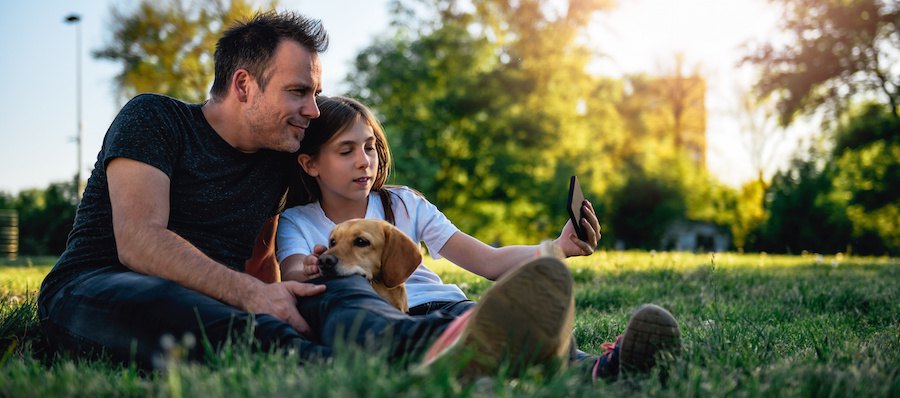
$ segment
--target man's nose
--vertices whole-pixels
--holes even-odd
[[[307,118],[312,119],[318,118],[320,115],[320,111],[317,105],[315,96],[311,96],[309,100],[302,106],[300,111],[301,115]]]

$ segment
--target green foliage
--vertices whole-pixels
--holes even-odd
[[[686,217],[686,206],[684,193],[676,182],[661,176],[646,175],[639,171],[631,175],[627,183],[619,190],[613,193],[612,198],[614,205],[610,221],[611,238],[622,241],[627,247],[649,249],[655,248],[660,241],[668,225],[672,222]]]
[[[900,228],[896,225],[900,216],[900,133],[900,121],[881,105],[865,105],[847,115],[834,134],[836,143],[832,151],[812,148],[806,158],[795,158],[790,169],[776,175],[768,192],[768,220],[762,228],[757,249],[794,252],[805,250],[820,252],[834,252],[851,251],[862,254],[900,254]]]
[[[900,253],[900,226],[897,222],[900,218],[900,118],[893,117],[880,106],[869,105],[863,108],[858,115],[851,115],[846,122],[837,132],[837,142],[834,152],[834,178],[832,184],[831,198],[845,208],[846,215],[852,224],[854,247],[865,253]]]
[[[895,368],[900,359],[900,340],[896,326],[900,320],[899,285],[900,265],[895,258],[791,256],[718,254],[714,256],[677,253],[599,252],[592,256],[568,260],[576,283],[576,339],[586,352],[601,352],[601,343],[615,339],[625,326],[631,312],[641,303],[654,302],[674,312],[682,330],[685,352],[669,366],[667,383],[662,383],[656,374],[590,385],[582,367],[554,375],[537,369],[518,379],[489,378],[470,384],[455,379],[450,368],[419,374],[385,364],[383,356],[349,352],[330,363],[297,366],[294,356],[251,352],[245,344],[237,343],[211,356],[207,365],[188,362],[178,355],[178,344],[168,353],[166,369],[142,375],[132,367],[95,360],[75,360],[63,356],[44,359],[35,350],[36,334],[19,334],[16,347],[3,346],[5,354],[0,363],[0,396],[85,396],[168,397],[209,396],[254,397],[301,395],[307,397],[359,396],[429,396],[576,397],[580,396],[743,397],[773,396],[786,397],[829,396],[880,397],[900,395],[900,377]],[[33,278],[49,271],[49,264],[32,267],[0,267],[0,286],[14,286],[0,296],[0,325],[14,325],[18,331],[35,324],[33,302],[10,299],[34,294],[36,287],[29,283],[6,284],[19,278]],[[491,284],[445,261],[425,260],[445,279],[460,284],[475,299]]]
[[[829,197],[833,172],[830,168],[825,168],[821,161],[822,151],[811,148],[809,158],[795,158],[790,169],[776,174],[767,193],[770,199],[767,204],[769,215],[768,221],[763,228],[758,249],[773,252],[797,253],[804,250],[821,253],[844,252],[850,242],[851,225],[840,204]]]
[[[758,180],[753,180],[746,183],[741,187],[735,200],[732,214],[736,217],[727,224],[731,226],[732,235],[734,246],[741,251],[759,246],[756,241],[757,236],[757,232],[765,222],[767,215],[765,207],[764,199],[766,188],[765,184]]]
[[[605,143],[577,111],[576,103],[589,100],[594,80],[583,72],[587,53],[574,42],[574,35],[587,26],[584,18],[601,5],[579,1],[581,16],[572,11],[561,17],[542,12],[539,1],[524,1],[514,6],[500,1],[475,1],[476,12],[464,10],[453,1],[435,1],[430,5],[437,10],[434,23],[407,18],[412,11],[400,13],[394,26],[400,26],[393,37],[376,42],[359,55],[350,78],[353,94],[374,107],[382,117],[395,155],[395,182],[414,186],[442,208],[457,225],[487,241],[509,243],[530,242],[557,233],[564,222],[565,185],[569,174],[579,173],[592,197],[599,197],[606,183],[600,176],[606,162],[592,162]],[[540,62],[550,56],[554,63]]]
[[[475,1],[473,10],[452,1],[394,2],[398,9],[393,36],[380,39],[357,57],[354,71],[348,77],[352,94],[375,108],[383,120],[395,157],[395,182],[414,186],[432,200],[462,229],[488,242],[509,243],[533,242],[557,234],[566,219],[564,208],[567,178],[576,173],[602,221],[616,223],[611,217],[641,217],[637,214],[616,214],[620,210],[629,211],[631,197],[609,195],[628,191],[629,167],[636,157],[665,166],[677,149],[688,149],[695,164],[703,164],[705,115],[702,107],[705,83],[698,75],[682,75],[680,62],[671,78],[633,77],[631,83],[597,77],[585,72],[592,55],[580,40],[592,13],[610,5],[605,2],[567,2],[567,10],[550,1]],[[665,222],[699,213],[706,220],[721,187],[703,188],[708,176],[694,167],[662,178],[679,189],[659,192],[667,197],[657,199],[675,204],[675,209],[647,222],[659,230],[666,228]],[[635,247],[655,247],[654,235],[637,232],[629,237]],[[436,11],[430,20],[416,16],[414,4],[427,4]]]
[[[900,104],[900,76],[895,66],[900,60],[897,50],[900,46],[900,11],[895,2],[880,0],[769,0],[784,6],[785,15],[780,27],[788,42],[777,47],[771,43],[762,45],[744,59],[762,68],[762,75],[757,87],[761,96],[776,95],[782,124],[787,125],[799,114],[814,113],[821,105],[832,109],[834,115],[839,115],[858,94],[876,97],[897,118]]]
[[[880,141],[886,141],[889,145],[900,141],[900,118],[893,117],[885,106],[877,103],[864,103],[856,109],[852,109],[837,128],[834,134],[834,146],[833,155],[837,157],[847,150],[856,149]]]
[[[18,215],[19,253],[31,255],[60,255],[65,248],[67,239],[74,221],[77,200],[74,196],[72,187],[74,182],[51,183],[47,189],[32,189],[21,191],[15,196],[4,194],[3,207],[16,210]]]
[[[122,71],[116,78],[117,89],[124,98],[130,98],[139,93],[150,92],[163,94],[191,102],[199,102],[205,100],[214,75],[212,53],[216,41],[223,31],[234,21],[246,18],[254,13],[253,3],[246,0],[170,0],[165,2],[141,0],[135,9],[112,8],[112,38],[107,46],[94,52],[95,57],[121,63]],[[268,8],[274,10],[276,2],[272,0]]]

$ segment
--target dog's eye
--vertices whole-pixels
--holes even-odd
[[[356,238],[354,241],[354,246],[361,247],[365,247],[370,245],[370,243],[368,240],[361,238]]]
[[[336,245],[336,241],[335,239],[331,239],[329,242],[329,247],[334,247]]]

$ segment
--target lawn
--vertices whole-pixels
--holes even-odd
[[[669,309],[681,322],[685,351],[668,368],[666,384],[656,374],[589,385],[578,372],[544,373],[537,369],[517,379],[485,379],[463,384],[442,368],[423,375],[387,366],[382,357],[359,354],[337,358],[331,364],[300,367],[283,355],[252,353],[240,342],[211,357],[204,366],[180,360],[176,344],[164,370],[144,375],[132,368],[96,360],[83,361],[47,356],[37,329],[34,296],[53,259],[25,259],[0,265],[0,396],[113,396],[208,397],[309,396],[313,397],[476,396],[580,396],[759,397],[900,397],[900,259],[805,255],[799,256],[615,252],[599,252],[590,257],[568,260],[576,282],[576,337],[582,350],[599,353],[601,343],[612,340],[622,331],[633,308],[650,301]],[[448,282],[459,284],[476,299],[491,284],[441,261],[428,262]]]

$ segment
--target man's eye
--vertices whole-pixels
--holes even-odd
[[[336,245],[336,241],[335,239],[331,239],[329,243],[329,247],[334,247]]]
[[[361,238],[356,238],[354,241],[354,246],[361,247],[365,247],[370,245],[370,243],[368,240]]]

